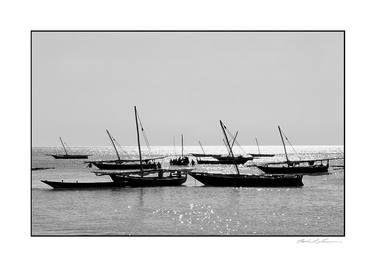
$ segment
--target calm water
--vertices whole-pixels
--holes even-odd
[[[344,224],[344,181],[343,170],[331,169],[329,174],[320,176],[304,176],[303,181],[305,186],[301,188],[232,188],[206,187],[191,177],[180,187],[126,188],[118,189],[55,191],[39,181],[43,179],[71,181],[108,181],[108,177],[96,177],[91,171],[96,169],[85,168],[82,160],[56,160],[46,154],[56,152],[59,148],[32,148],[32,167],[52,167],[56,169],[32,171],[32,235],[39,235],[166,235],[280,235],[342,235]],[[343,146],[296,146],[296,150],[305,158],[330,157],[343,157]],[[93,154],[89,159],[110,159],[115,157],[111,147],[78,147],[72,149],[77,152]],[[281,154],[274,158],[257,159],[256,162],[275,160],[282,160],[282,147],[274,146],[260,147],[263,153],[276,153]],[[174,155],[174,147],[162,146],[152,147],[151,156]],[[233,166],[198,166],[199,170],[233,171]],[[225,147],[213,146],[204,148],[207,153],[225,153]],[[130,157],[137,155],[136,147],[124,147]],[[185,152],[201,152],[200,147],[185,147]],[[241,172],[258,172],[255,168],[241,167]],[[245,146],[247,152],[257,152],[257,147]],[[341,160],[330,164],[344,164]],[[162,164],[168,167],[167,158]]]

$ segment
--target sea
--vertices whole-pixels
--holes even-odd
[[[294,188],[206,187],[189,175],[185,185],[174,187],[160,187],[71,190],[54,190],[40,181],[45,180],[82,182],[111,180],[106,176],[97,176],[92,172],[97,169],[87,167],[83,160],[57,160],[48,154],[63,153],[62,147],[32,147],[32,168],[53,168],[49,169],[31,171],[31,232],[32,236],[63,235],[91,235],[142,236],[146,235],[213,236],[223,235],[262,236],[344,236],[344,168],[342,159],[331,161],[329,172],[323,175],[303,176],[304,187]],[[343,158],[344,152],[343,146],[295,146],[290,155],[291,159],[330,158]],[[276,157],[256,159],[239,168],[242,173],[262,173],[253,165],[257,163],[285,160],[282,146],[260,146],[261,153],[275,153]],[[170,168],[169,159],[180,155],[182,149],[172,146],[142,147],[143,157],[171,156],[161,160],[163,168]],[[91,154],[89,160],[104,160],[116,158],[113,147],[71,147],[72,153]],[[194,165],[197,170],[231,173],[235,171],[233,165]],[[121,149],[121,158],[138,158],[138,147],[128,146]],[[226,154],[228,150],[223,146],[204,146],[206,153]],[[243,146],[234,153],[258,153],[257,146]],[[184,153],[203,153],[200,146],[185,146]]]

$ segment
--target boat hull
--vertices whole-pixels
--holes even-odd
[[[88,159],[88,156],[90,155],[51,155],[53,158],[58,159]]]
[[[187,178],[187,176],[180,176],[182,177],[170,178],[149,178],[129,177],[125,179],[128,186],[133,187],[144,187],[165,186],[179,186],[186,182]]]
[[[250,154],[251,156],[255,158],[264,157],[273,157],[276,155],[274,154]]]
[[[263,166],[257,166],[260,170],[266,173],[271,174],[306,174],[323,173],[328,172],[328,166],[313,166],[312,167],[306,166],[283,167]]]
[[[197,163],[200,164],[233,164],[233,160],[231,159],[218,159],[217,161],[211,160],[197,160]],[[252,159],[241,159],[240,160],[236,159],[236,164],[244,164],[248,161]]]
[[[76,182],[60,182],[44,180],[40,181],[50,186],[55,189],[91,189],[112,188],[125,187],[127,186],[126,182],[86,182],[82,183]]]
[[[283,175],[274,175],[270,176],[266,175],[234,175],[217,174],[198,172],[191,172],[190,175],[203,184],[207,186],[215,186],[238,187],[299,187],[303,186],[302,175],[291,175],[287,176]]]
[[[106,163],[96,162],[92,162],[93,166],[94,164],[98,169],[105,170],[123,170],[140,169],[140,164],[124,164]],[[148,164],[142,164],[142,168],[145,169],[156,169],[158,164],[152,163]]]

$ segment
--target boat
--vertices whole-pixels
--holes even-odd
[[[258,152],[259,153],[250,153],[248,154],[255,158],[264,157],[273,157],[276,155],[274,154],[262,154],[260,151],[260,150],[257,138],[255,138],[256,144],[257,144]]]
[[[302,181],[303,175],[298,175],[292,174],[286,175],[284,174],[280,175],[258,174],[241,174],[238,167],[234,157],[231,145],[229,143],[225,128],[226,128],[222,121],[220,119],[220,125],[222,130],[225,137],[225,141],[226,145],[229,149],[232,159],[232,163],[235,167],[236,171],[236,174],[231,173],[229,174],[223,173],[207,172],[203,172],[193,171],[189,173],[191,176],[203,184],[207,186],[223,186],[246,187],[300,187],[304,185]]]
[[[183,134],[181,134],[181,156],[177,158],[174,158],[170,160],[170,165],[175,166],[188,166],[190,163],[189,158],[186,156],[184,156],[183,141]]]
[[[278,162],[271,162],[255,166],[265,173],[274,174],[305,174],[324,173],[328,172],[329,166],[329,159],[320,159],[298,160],[290,160],[287,152],[284,139],[284,135],[281,130],[279,125],[278,128],[283,145],[286,161]]]
[[[140,170],[138,171],[129,172],[125,171],[121,172],[107,172],[95,173],[98,175],[109,175],[114,182],[126,182],[127,186],[134,187],[162,186],[178,186],[183,184],[187,179],[187,174],[190,170],[189,169],[179,170],[162,169],[161,166],[159,169],[147,170],[143,168],[144,164],[143,162],[141,148],[140,143],[139,128],[138,121],[139,117],[136,106],[134,106],[135,119],[136,125],[137,139],[139,159]]]
[[[194,171],[189,173],[190,175],[203,184],[207,186],[222,186],[245,187],[294,187],[303,186],[302,175],[261,175],[239,174],[228,174],[216,173],[194,172]]]
[[[180,169],[176,170],[170,169],[154,169],[150,170],[138,171],[133,172],[125,171],[95,171],[94,173],[98,176],[109,175],[113,182],[120,183],[125,183],[131,187],[137,187],[144,186],[142,187],[151,186],[175,186],[182,185],[187,179],[187,175],[192,169]]]
[[[99,169],[108,170],[125,170],[140,169],[140,166],[137,159],[130,159],[126,160],[121,158],[116,145],[115,142],[117,142],[116,140],[111,134],[107,128],[106,130],[107,134],[115,151],[117,158],[117,160],[110,160],[92,161],[88,161],[84,162],[87,163],[89,168],[91,168],[93,164],[95,166]],[[155,169],[159,166],[158,165],[155,161],[157,159],[163,158],[165,157],[162,157],[158,158],[152,158],[144,160],[143,161],[143,166],[141,166],[145,169]],[[119,147],[121,147],[120,144]]]
[[[89,155],[90,156],[92,155],[82,154],[68,154],[67,150],[65,146],[64,142],[61,137],[59,137],[60,141],[65,152],[65,154],[47,154],[49,155],[56,159],[87,159]]]
[[[199,140],[199,143],[203,152],[203,154],[193,153],[191,155],[196,157],[197,159],[197,164],[231,164],[233,163],[233,159],[230,155],[214,154],[207,154],[205,153],[201,144]],[[237,164],[244,164],[250,160],[254,160],[252,156],[248,156],[238,155],[233,157],[235,158],[234,159]],[[232,148],[235,142],[238,132],[237,130],[235,137],[234,137],[232,142],[231,147]],[[227,147],[225,141],[223,139],[225,147]],[[212,159],[203,159],[201,158],[206,158],[209,157]],[[230,154],[229,149],[228,152]]]
[[[126,182],[112,182],[114,181],[106,182],[77,182],[79,181],[73,182],[66,182],[62,181],[60,182],[54,181],[42,180],[40,181],[44,183],[55,189],[85,189],[106,188],[114,188],[125,187],[127,186]]]

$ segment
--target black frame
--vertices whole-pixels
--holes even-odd
[[[345,97],[346,89],[346,48],[345,43],[346,39],[345,34],[345,30],[31,30],[30,33],[30,236],[33,237],[315,237],[346,237],[346,176],[346,172],[345,167],[346,163],[346,159],[345,155],[346,151],[345,121],[346,113],[345,115],[346,95]],[[344,149],[344,167],[343,171],[344,185],[344,221],[343,228],[344,230],[342,235],[198,235],[200,234],[194,235],[88,235],[84,234],[80,235],[34,235],[32,231],[32,172],[31,168],[32,164],[32,34],[35,32],[107,32],[216,32],[281,32],[302,32],[306,33],[317,32],[330,32],[343,33],[343,95],[344,95],[343,99],[344,103],[343,108],[343,117],[344,121],[343,125]]]

